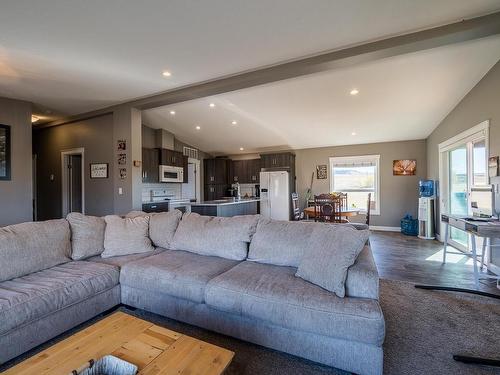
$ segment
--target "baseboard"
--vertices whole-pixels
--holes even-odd
[[[400,227],[381,226],[376,226],[370,225],[369,228],[370,230],[379,231],[400,232]]]

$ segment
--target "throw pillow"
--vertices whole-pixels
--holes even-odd
[[[296,275],[329,291],[333,292],[340,297],[345,297],[345,281],[347,276],[348,268],[354,264],[358,256],[362,250],[369,237],[369,230],[357,230],[349,226],[334,226],[330,227],[322,225],[315,228],[310,238],[310,242],[299,265]]]
[[[79,260],[84,259],[101,254],[104,250],[104,233],[106,224],[103,218],[92,216],[87,216],[80,213],[69,213],[66,218],[70,224],[71,234],[71,244],[72,248],[71,257],[74,260]]]
[[[102,258],[149,252],[155,250],[149,237],[149,216],[140,216],[133,218],[122,218],[116,215],[109,215],[104,217],[106,224],[104,243],[104,251],[101,255]]]

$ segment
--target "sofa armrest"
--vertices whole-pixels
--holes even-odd
[[[369,298],[379,300],[379,275],[377,269],[370,246],[366,245],[358,257],[355,263],[349,268],[345,284],[346,290],[346,296],[351,297]]]

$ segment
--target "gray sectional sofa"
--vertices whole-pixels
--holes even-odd
[[[383,367],[384,318],[379,304],[378,275],[370,248],[367,244],[355,262],[347,271],[344,299],[295,275],[300,257],[304,257],[304,237],[314,226],[324,224],[274,222],[272,230],[257,217],[225,218],[219,222],[182,220],[177,229],[167,241],[162,240],[169,248],[155,247],[154,251],[106,258],[98,254],[83,260],[72,260],[71,227],[65,219],[21,224],[0,229],[0,364],[119,304],[135,307],[358,374],[381,375]],[[161,238],[161,232],[151,233],[151,238]],[[156,225],[165,234],[165,226]]]

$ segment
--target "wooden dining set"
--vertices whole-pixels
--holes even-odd
[[[311,205],[305,208],[302,214],[299,207],[298,196],[295,192],[292,196],[294,215],[294,220],[300,220],[305,217],[315,219],[313,220],[319,222],[342,223],[348,223],[350,218],[357,216],[360,212],[360,208],[350,207],[348,205],[348,197],[347,193],[330,193],[315,195]],[[371,193],[368,193],[367,202],[366,219],[365,223],[369,226],[370,222],[371,198]]]

